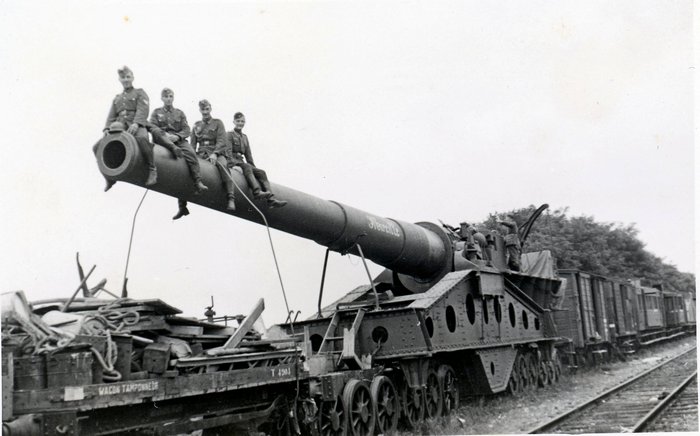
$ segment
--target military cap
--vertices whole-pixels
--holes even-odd
[[[174,93],[170,88],[166,87],[161,91],[161,96],[165,96],[167,94],[173,94],[174,96]]]
[[[239,118],[244,117],[244,114],[241,112],[236,112],[234,115],[234,120],[241,119]]]
[[[132,74],[133,76],[133,71],[127,66],[126,65],[119,69],[118,68],[118,72],[119,76],[123,76],[127,74]]]
[[[199,104],[199,108],[201,109],[208,106],[211,107],[211,105],[208,100],[204,99],[202,100],[200,100],[198,104]]]

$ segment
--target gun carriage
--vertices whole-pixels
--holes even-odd
[[[278,184],[272,185],[277,196],[290,202],[284,209],[265,209],[265,220],[242,196],[253,197],[242,174],[231,171],[236,188],[236,211],[228,211],[219,173],[210,163],[200,160],[202,177],[209,190],[196,196],[184,161],[172,159],[166,150],[156,145],[154,152],[159,181],[149,189],[314,241],[335,253],[357,255],[386,269],[329,305],[322,305],[322,284],[316,313],[304,321],[291,320],[273,327],[275,337],[257,335],[251,327],[264,307],[262,301],[235,327],[209,321],[193,321],[179,316],[177,310],[159,301],[119,301],[119,305],[141,314],[141,323],[126,326],[106,340],[91,338],[93,348],[105,347],[111,341],[119,344],[114,366],[122,377],[118,382],[102,374],[86,348],[54,354],[70,361],[64,368],[89,368],[81,380],[76,374],[32,385],[24,375],[41,372],[48,359],[22,355],[21,347],[3,346],[4,368],[13,368],[14,374],[3,373],[3,395],[8,401],[3,402],[3,434],[103,434],[127,431],[146,431],[172,434],[200,429],[261,430],[273,434],[295,433],[332,435],[389,433],[401,422],[410,427],[429,417],[448,413],[458,406],[460,396],[524,391],[557,381],[562,369],[557,345],[563,341],[556,329],[552,308],[560,306],[564,293],[549,252],[525,253],[521,272],[508,268],[504,238],[494,231],[485,235],[426,222],[411,223],[382,217],[333,201],[328,201]],[[147,171],[133,136],[113,131],[100,142],[96,154],[99,170],[108,179],[143,186]],[[63,313],[85,316],[107,303],[85,297]],[[61,309],[61,304],[35,306],[30,319]],[[524,241],[542,207],[520,229],[520,239]],[[635,325],[625,326],[625,331],[634,332]]]

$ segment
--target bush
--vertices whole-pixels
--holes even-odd
[[[642,284],[648,286],[663,284],[665,289],[680,291],[695,291],[695,274],[681,272],[672,264],[665,263],[662,259],[646,250],[643,242],[638,239],[638,231],[633,224],[606,223],[596,222],[591,216],[567,217],[568,207],[551,211],[547,210],[536,221],[523,247],[524,252],[551,250],[555,258],[559,269],[576,269],[613,278],[638,278],[642,280]],[[524,224],[536,209],[535,205],[509,212],[513,215],[519,225]],[[497,221],[505,217],[506,213],[491,213],[481,226],[490,230],[498,230]]]

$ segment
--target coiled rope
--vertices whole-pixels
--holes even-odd
[[[97,360],[103,368],[103,379],[106,381],[117,381],[121,380],[121,374],[113,367],[117,359],[117,347],[111,336],[113,332],[118,333],[125,327],[137,324],[140,319],[139,311],[120,308],[122,304],[132,300],[124,298],[120,298],[104,306],[99,307],[97,314],[89,315],[84,318],[80,333],[93,336],[106,336],[106,349],[104,358],[93,346],[91,350]]]

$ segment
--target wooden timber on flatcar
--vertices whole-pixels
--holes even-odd
[[[159,300],[102,300],[87,298],[76,300],[67,309],[64,302],[29,305],[21,292],[3,294],[3,406],[3,434],[107,434],[146,431],[174,434],[205,428],[224,427],[241,431],[268,421],[286,405],[290,394],[307,375],[300,362],[301,350],[294,338],[263,340],[257,332],[247,328],[261,311],[253,312],[237,326],[207,322],[179,316],[180,311]],[[238,342],[230,347],[232,338]]]

